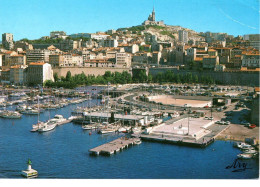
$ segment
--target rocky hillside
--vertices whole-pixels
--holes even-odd
[[[117,30],[121,31],[125,31],[125,32],[129,31],[133,34],[139,34],[143,33],[143,34],[147,33],[152,35],[156,35],[159,40],[162,41],[171,41],[178,40],[178,31],[181,30],[186,30],[188,33],[190,39],[194,39],[198,40],[204,37],[199,36],[198,33],[190,29],[187,29],[180,26],[172,26],[168,25],[164,26],[155,26],[157,25],[151,26],[146,26],[140,25],[142,26],[135,26],[127,28],[121,28]]]

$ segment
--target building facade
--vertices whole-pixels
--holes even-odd
[[[27,64],[30,64],[32,62],[39,62],[37,61],[49,62],[49,59],[50,51],[45,49],[41,50],[42,49],[33,49],[35,50],[30,50],[26,51],[26,58]]]
[[[2,43],[4,48],[8,50],[10,50],[14,48],[13,35],[14,34],[9,33],[6,33],[2,34]]]
[[[30,84],[35,85],[39,84],[43,84],[46,80],[50,80],[54,81],[53,74],[53,72],[50,64],[43,62],[33,62],[28,65],[27,74],[27,83]]]

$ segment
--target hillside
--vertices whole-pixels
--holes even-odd
[[[185,30],[188,32],[189,36],[190,39],[194,39],[193,38],[197,40],[202,37],[198,35],[198,33],[190,29],[187,29],[180,26],[172,26],[168,25],[164,26],[150,25],[143,26],[145,25],[141,25],[137,26],[133,26],[128,28],[120,28],[116,30],[119,31],[123,31],[127,32],[128,31],[132,32],[132,34],[141,34],[141,32],[146,33],[153,35],[156,35],[159,41],[171,41],[178,40],[178,31],[181,30]]]

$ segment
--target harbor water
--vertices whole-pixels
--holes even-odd
[[[21,178],[20,171],[26,169],[26,162],[29,157],[32,161],[32,168],[36,169],[39,174],[38,178],[71,178],[94,179],[190,179],[239,179],[258,178],[259,174],[259,165],[258,160],[245,160],[240,161],[247,164],[248,169],[238,172],[232,172],[232,169],[225,168],[233,163],[240,151],[232,146],[232,142],[217,141],[205,148],[197,148],[150,142],[144,142],[111,156],[90,156],[88,150],[95,147],[125,135],[112,133],[104,135],[97,134],[93,129],[91,136],[88,131],[82,130],[81,125],[70,123],[58,126],[54,130],[43,133],[34,133],[30,132],[32,125],[37,122],[37,116],[23,115],[21,119],[6,119],[0,118],[0,178]],[[40,120],[45,121],[52,117],[56,114],[60,114],[67,118],[71,115],[71,111],[78,106],[85,106],[100,102],[98,99],[75,105],[69,105],[63,108],[46,111],[40,115]],[[14,106],[8,108],[14,110]]]

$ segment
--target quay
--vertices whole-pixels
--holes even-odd
[[[216,137],[223,131],[228,128],[228,125],[223,125],[215,124],[214,122],[208,121],[201,119],[193,119],[189,122],[191,127],[187,127],[187,122],[183,121],[188,119],[182,119],[177,121],[170,120],[164,124],[152,128],[144,133],[138,134],[132,134],[132,137],[137,137],[145,141],[157,142],[164,143],[174,144],[187,146],[198,147],[206,147],[215,141]]]
[[[137,144],[140,144],[140,139],[138,138],[130,138],[122,137],[117,139],[99,146],[95,148],[89,150],[90,154],[93,155],[111,155],[124,149]]]

